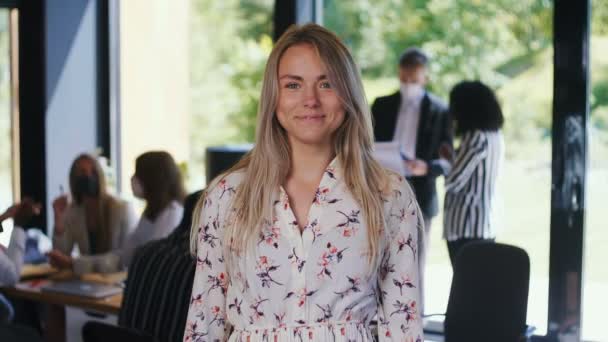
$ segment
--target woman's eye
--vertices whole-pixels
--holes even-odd
[[[327,88],[327,89],[331,88],[331,86],[329,82],[321,82],[320,87],[323,88]]]
[[[290,82],[292,83],[287,83],[285,86],[285,88],[292,89],[297,89],[299,88],[299,84],[294,82]]]

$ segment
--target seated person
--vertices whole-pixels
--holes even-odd
[[[71,201],[64,194],[53,201],[54,217],[53,250],[49,253],[50,263],[54,266],[60,268],[89,269],[88,265],[95,263],[111,263],[118,264],[117,256],[107,253],[113,251],[118,251],[125,246],[132,231],[135,226],[136,216],[134,209],[127,201],[118,198],[108,193],[106,189],[106,181],[100,165],[92,155],[82,154],[74,160],[70,170],[69,177]],[[81,255],[77,258],[72,258],[71,254],[76,245]]]
[[[202,190],[188,196],[185,201],[184,214],[181,223],[167,238],[149,243],[141,247],[135,254],[129,268],[129,272],[118,322],[120,326],[136,329],[152,335],[159,341],[182,341],[192,286],[196,262],[189,252],[190,232],[193,211]]]
[[[165,237],[175,228],[181,219],[183,214],[182,202],[184,197],[183,181],[178,167],[171,155],[163,151],[155,151],[142,154],[136,160],[135,173],[131,179],[133,195],[146,201],[146,207],[134,231],[130,232],[125,242],[118,247],[90,258],[96,266],[96,271],[103,272],[112,272],[117,271],[124,267],[128,266],[135,249],[149,241]],[[70,267],[69,263],[63,267]]]
[[[183,215],[183,202],[185,194],[182,178],[179,168],[170,154],[163,151],[145,152],[136,159],[135,172],[131,179],[132,190],[135,197],[146,200],[146,207],[134,232],[129,238],[126,245],[120,252],[121,263],[125,267],[129,266],[131,259],[136,248],[150,241],[163,238],[170,234],[179,223]]]
[[[4,220],[12,218],[14,223],[10,241],[7,249],[0,245],[0,287],[5,286],[11,286],[19,281],[21,270],[23,264],[26,239],[25,228],[33,215],[39,215],[41,208],[40,204],[34,202],[26,197],[23,201],[12,206],[0,215],[0,234],[3,230],[1,225]],[[11,324],[14,314],[14,310],[11,303],[0,294],[0,341],[11,341],[15,340],[24,341],[38,341],[40,340],[36,333],[27,327]]]
[[[12,218],[14,222],[14,226],[9,244],[6,250],[0,244],[0,286],[9,286],[13,285],[19,281],[22,266],[24,258],[26,235],[24,228],[32,216],[40,213],[41,205],[27,198],[20,203],[14,205],[7,209],[4,213],[0,215],[0,234],[3,230],[1,224],[6,219]]]

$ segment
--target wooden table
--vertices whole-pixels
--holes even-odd
[[[0,289],[0,291],[11,297],[15,297],[48,304],[77,307],[82,309],[96,311],[111,314],[118,314],[122,299],[122,294],[112,296],[100,299],[95,299],[74,295],[40,291],[41,287],[53,282],[77,279],[85,281],[106,284],[112,284],[120,282],[126,278],[126,272],[122,272],[111,274],[87,274],[79,277],[74,275],[71,271],[59,271],[47,265],[26,265],[23,269],[21,277],[22,281],[14,286]],[[45,276],[45,278],[41,278],[25,280],[37,276]]]
[[[20,298],[43,303],[66,306],[71,306],[104,313],[115,314],[119,312],[122,300],[122,294],[120,294],[100,299],[94,299],[80,296],[56,293],[52,292],[42,292],[40,288],[44,285],[49,284],[53,280],[32,280],[21,282],[13,287],[2,288],[1,291],[10,297]]]
[[[118,294],[100,299],[89,298],[81,296],[51,292],[41,291],[41,287],[50,283],[79,278],[84,281],[96,282],[109,284],[119,282],[127,277],[125,272],[110,275],[90,274],[79,277],[76,277],[71,271],[58,271],[46,266],[37,266],[32,268],[24,267],[24,272],[22,272],[22,281],[11,287],[0,288],[0,291],[10,298],[15,298],[24,299],[40,303],[49,304],[49,311],[46,331],[44,333],[44,339],[47,341],[65,341],[66,337],[65,326],[66,326],[65,315],[65,306],[80,308],[87,311],[116,315],[119,313],[122,301],[122,294]],[[29,279],[32,277],[41,277],[45,278]]]

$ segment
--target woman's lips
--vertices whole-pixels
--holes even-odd
[[[322,114],[311,114],[309,115],[300,115],[296,116],[296,119],[303,120],[320,120],[326,117],[326,115]]]

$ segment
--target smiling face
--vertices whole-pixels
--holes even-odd
[[[333,133],[338,129],[344,120],[345,110],[337,94],[331,86],[325,66],[319,57],[314,47],[308,44],[299,44],[288,48],[280,59],[278,68],[279,90],[278,104],[276,112],[279,123],[285,130],[291,145],[297,144],[314,145],[326,147],[331,145]]]

